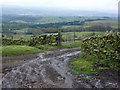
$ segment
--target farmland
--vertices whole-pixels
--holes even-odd
[[[3,25],[2,36],[2,47],[1,47],[3,59],[3,72],[8,73],[5,78],[10,77],[9,72],[13,76],[17,78],[19,74],[22,78],[23,71],[28,80],[31,76],[30,82],[36,80],[36,83],[41,82],[40,79],[36,79],[36,77],[39,77],[46,81],[46,77],[47,78],[54,82],[62,82],[63,85],[67,87],[66,85],[72,87],[71,81],[76,85],[74,86],[77,87],[77,81],[82,80],[83,84],[87,84],[92,87],[92,86],[96,87],[95,85],[100,81],[101,81],[98,86],[101,87],[107,87],[105,83],[109,82],[113,84],[109,84],[109,87],[113,88],[113,87],[117,88],[119,86],[114,82],[118,81],[116,79],[111,81],[111,77],[117,77],[116,74],[119,69],[120,64],[119,63],[119,37],[120,39],[118,28],[118,23],[116,18],[108,17],[95,17],[65,16],[67,17],[61,16],[49,16],[45,17],[41,16],[28,16],[13,15],[9,16],[3,16]],[[10,79],[3,80],[4,87],[7,87],[6,82],[13,87],[11,82],[15,84],[19,82],[24,88],[29,86],[25,86],[24,79],[19,80],[12,78]],[[46,86],[37,85],[37,86],[33,84],[34,87],[44,87]],[[12,72],[12,68],[15,68],[18,67],[14,73]],[[108,72],[106,77],[103,73],[104,71]],[[69,72],[76,78],[70,77]],[[32,70],[35,70],[36,74],[32,74]],[[49,85],[53,84],[48,79]],[[75,83],[71,80],[75,79]],[[29,76],[27,72],[31,73]],[[112,73],[113,76],[108,75]],[[97,81],[94,81],[94,77]],[[68,81],[70,83],[64,83]],[[102,79],[105,78],[105,80]],[[95,82],[95,84],[92,83]]]

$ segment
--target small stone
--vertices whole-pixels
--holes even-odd
[[[60,81],[65,79],[65,77],[58,76],[57,79],[60,80]]]
[[[29,86],[29,88],[32,88],[32,86]]]

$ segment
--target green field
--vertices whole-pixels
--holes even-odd
[[[28,35],[24,34],[20,33],[22,34],[18,34],[8,35],[6,37],[11,39],[16,40],[22,39],[27,40],[33,37],[31,36],[33,35]]]
[[[62,42],[62,48],[69,48],[80,47],[80,46],[82,42],[81,40],[76,40],[78,41],[72,41],[68,42],[70,41],[66,42]]]
[[[96,25],[100,25],[111,26],[113,28],[118,28],[118,21],[116,20],[100,20],[96,21],[87,21],[83,24],[85,25],[80,26],[82,25],[65,25],[61,28],[74,28],[72,29],[77,28],[84,27],[88,27]]]
[[[26,54],[33,53],[41,52],[41,50],[37,48],[28,46],[18,45],[10,45],[8,46],[3,46],[2,49],[2,54],[3,56],[14,55]]]
[[[75,32],[75,38],[81,40],[88,37],[96,35],[101,35],[105,33],[106,32]],[[63,32],[62,34],[62,38],[66,40],[73,40],[74,38],[74,32]]]
[[[25,29],[15,30],[13,31],[15,32],[26,32],[30,29],[28,28],[23,28]]]
[[[118,28],[118,21],[116,20],[100,20],[96,21],[93,21],[85,22],[84,27],[89,27],[95,25],[100,25],[111,26],[113,28]]]
[[[28,23],[30,23],[22,20],[14,20],[9,22],[21,23],[25,23],[23,24]]]
[[[62,48],[67,48],[80,47],[81,44],[83,39],[96,35],[102,35],[106,32],[75,32],[75,39],[79,39],[74,41],[74,32],[63,32],[62,35],[63,40],[67,40],[64,42],[62,42]]]

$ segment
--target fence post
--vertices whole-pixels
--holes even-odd
[[[75,30],[74,32],[74,43],[75,41]]]
[[[58,34],[58,38],[57,43],[58,41],[58,46],[61,46],[61,41],[62,43],[61,36],[61,31],[59,29]]]

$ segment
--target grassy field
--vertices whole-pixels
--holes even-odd
[[[113,28],[118,28],[118,21],[116,20],[101,20],[97,21],[93,21],[85,22],[86,23],[82,26],[87,27],[89,27],[95,25],[100,25],[111,26]]]
[[[13,31],[15,32],[26,32],[30,29],[28,28],[23,28],[25,29],[15,30]]]
[[[29,46],[21,45],[7,45],[9,46],[4,46],[0,47],[0,50],[2,50],[2,55],[5,56],[15,55],[28,54],[36,53],[41,52],[48,50],[50,50],[58,47],[54,46],[46,45],[41,45],[33,47]]]
[[[66,42],[62,42],[62,48],[69,48],[80,47],[80,46],[82,42],[81,40],[76,40],[78,41],[73,42],[75,41]]]
[[[72,29],[76,28],[83,27],[79,25],[65,25],[61,27],[65,29],[66,28],[74,28]]]
[[[23,24],[28,23],[30,23],[22,20],[14,20],[9,22],[21,23],[25,23]]]
[[[20,34],[15,34],[11,36],[8,35],[7,38],[11,38],[9,39],[14,38],[12,39],[17,40],[22,39],[27,40],[33,37],[31,37],[32,35]]]
[[[97,25],[100,25],[109,26],[113,28],[118,28],[118,21],[116,20],[99,20],[97,21],[87,21],[83,24],[85,25],[65,25],[61,27],[64,29],[68,28],[75,29],[79,29],[81,27],[85,28]]]
[[[75,32],[75,38],[78,39],[82,40],[82,39],[95,35],[101,35],[105,33],[106,32]],[[63,32],[62,34],[62,38],[66,40],[73,40],[74,38],[74,32]]]
[[[10,45],[8,46],[3,46],[2,49],[2,54],[3,56],[12,55],[18,55],[22,54],[35,53],[42,51],[43,50],[41,50],[37,48],[28,46],[16,45]]]

